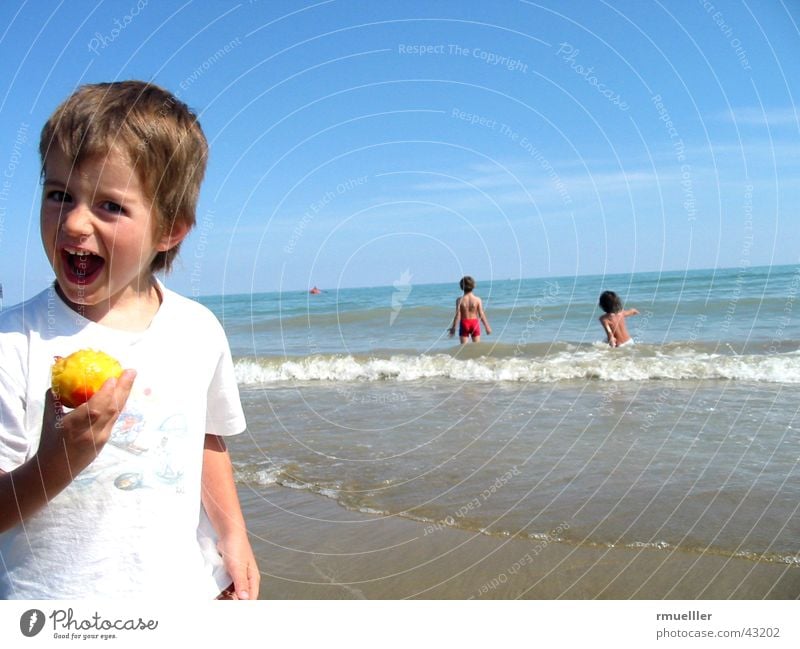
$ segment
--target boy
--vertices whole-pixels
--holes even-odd
[[[166,289],[153,274],[168,269],[195,221],[195,209],[207,158],[207,142],[194,114],[171,94],[151,84],[132,81],[81,87],[58,108],[43,129],[39,147],[43,165],[41,237],[56,278],[53,285],[32,299],[1,314],[0,323],[0,598],[67,599],[94,597],[139,597],[256,599],[260,576],[247,536],[223,437],[246,429],[229,348],[222,327],[207,309]],[[55,355],[65,356],[83,347],[104,350],[129,368],[117,379],[109,379],[88,402],[66,413],[50,391],[50,369]]]
[[[483,322],[487,335],[491,335],[491,328],[484,312],[481,299],[472,293],[476,284],[472,277],[464,276],[458,283],[465,295],[456,299],[456,308],[453,321],[448,331],[451,337],[455,335],[457,325],[459,329],[460,344],[465,344],[471,337],[473,342],[479,342],[481,333],[479,320]]]
[[[604,291],[599,298],[599,306],[606,312],[599,319],[607,335],[607,342],[612,347],[621,347],[633,343],[633,340],[629,334],[625,322],[625,318],[629,316],[638,315],[638,310],[634,309],[623,310],[622,302],[617,294],[612,291]]]

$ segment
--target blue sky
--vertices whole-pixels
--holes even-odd
[[[0,5],[0,79],[0,274],[7,304],[38,292],[52,277],[38,235],[38,132],[49,114],[75,87],[84,83],[135,78],[151,80],[172,90],[198,113],[213,148],[196,227],[167,283],[186,295],[383,285],[410,275],[412,284],[454,281],[467,272],[481,280],[798,263],[800,183],[800,74],[800,9],[796,3],[689,0],[674,2],[641,1],[355,2],[225,2],[128,0],[104,2],[5,2]]]

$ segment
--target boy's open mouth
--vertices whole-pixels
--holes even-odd
[[[88,284],[92,282],[100,272],[105,264],[105,260],[101,257],[93,253],[84,250],[68,249],[64,248],[61,252],[64,270],[68,280],[73,283],[78,284]]]

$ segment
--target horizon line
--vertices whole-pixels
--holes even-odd
[[[799,266],[800,262],[791,263],[705,268],[693,268],[662,270],[647,270],[607,273],[590,273],[571,275],[552,275],[544,276],[483,280],[487,283],[496,282],[517,282],[598,277],[604,278],[637,275],[686,273],[691,272],[721,272],[734,270],[745,271],[769,268],[777,268]],[[309,294],[310,288],[271,289],[247,292],[213,293],[206,293],[190,296],[194,298],[233,297],[253,295],[300,293]],[[350,286],[335,288],[320,288],[322,293],[332,293],[344,290],[362,290],[382,288],[395,288],[390,284],[379,284],[375,285],[368,285]],[[418,286],[437,286],[451,284],[458,285],[458,279],[454,280],[412,284]],[[320,287],[316,284],[311,286]]]

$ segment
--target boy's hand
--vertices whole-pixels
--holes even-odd
[[[236,535],[235,537],[218,541],[217,548],[222,557],[225,568],[233,580],[235,599],[241,600],[258,599],[260,583],[260,573],[251,547],[246,535]]]
[[[41,437],[37,455],[40,465],[51,466],[55,463],[65,463],[70,475],[74,476],[88,466],[98,455],[110,437],[111,431],[129,396],[136,374],[135,370],[127,370],[117,379],[112,378],[106,381],[98,392],[85,403],[65,415],[61,405],[56,401],[51,390],[46,393]]]
[[[448,330],[450,338],[451,336],[452,338],[455,334],[455,327],[450,327]]]

